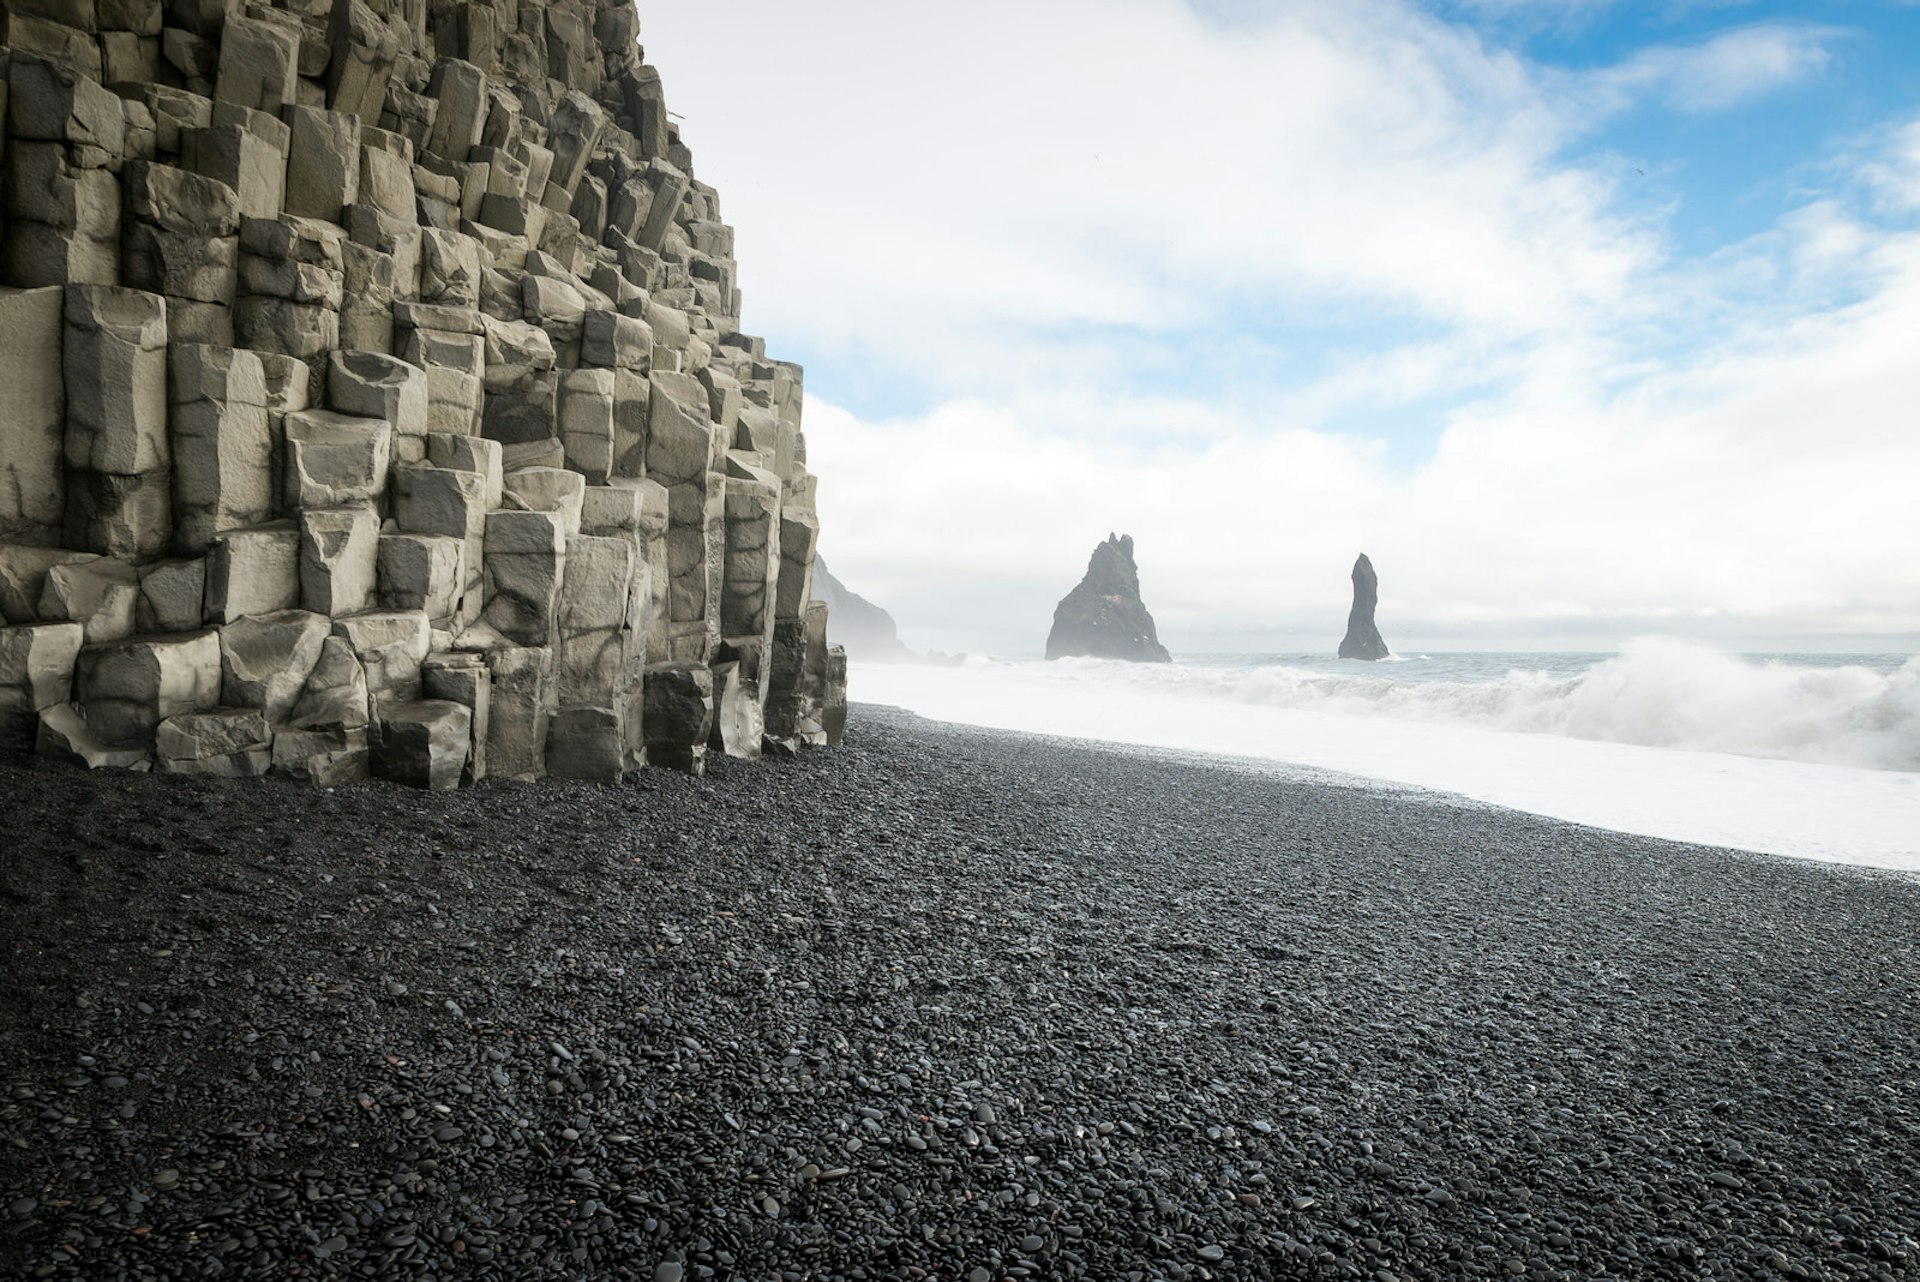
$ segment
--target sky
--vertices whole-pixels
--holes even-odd
[[[1344,627],[1354,555],[1368,552],[1381,578],[1380,629],[1397,649],[1608,649],[1636,635],[1678,635],[1743,649],[1920,650],[1920,4],[1857,0],[1778,4],[1717,0],[983,0],[956,8],[858,0],[643,7],[643,38],[696,163],[735,229],[746,328],[805,369],[808,465],[820,478],[821,551],[846,585],[892,611],[909,646],[1012,655],[1040,653],[1056,605],[1109,531],[1133,534],[1145,601],[1174,654],[1332,649]]]

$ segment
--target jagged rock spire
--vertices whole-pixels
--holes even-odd
[[[1169,652],[1158,642],[1154,620],[1142,602],[1132,537],[1110,533],[1108,539],[1093,550],[1084,579],[1057,605],[1045,652],[1048,660],[1078,655],[1148,662],[1170,662]]]

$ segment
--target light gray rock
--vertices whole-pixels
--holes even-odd
[[[451,161],[464,161],[470,149],[480,142],[488,110],[487,77],[479,67],[459,59],[442,58],[434,65],[428,95],[438,104],[424,150]]]
[[[278,725],[290,719],[331,632],[331,622],[324,616],[302,610],[287,610],[239,620],[218,629],[222,674],[220,700],[226,706],[259,709],[270,724]]]
[[[136,160],[126,165],[124,213],[167,231],[203,237],[237,237],[241,216],[238,194],[232,186],[221,180],[181,168]]]
[[[814,597],[814,578],[819,530],[817,517],[809,510],[789,504],[783,507],[780,530],[780,562],[775,613],[778,618],[797,618]]]
[[[312,729],[278,729],[274,735],[271,752],[272,771],[309,784],[328,787],[367,778],[370,774],[369,736],[366,726],[340,726]]]
[[[759,686],[743,675],[738,661],[727,661],[711,665],[714,694],[714,712],[708,747],[729,756],[750,759],[762,756],[765,727]]]
[[[376,721],[389,705],[417,700],[420,695],[420,666],[430,652],[432,639],[431,623],[422,611],[371,611],[334,620],[334,636],[346,639],[365,670],[368,695]]]
[[[437,433],[428,436],[429,462],[436,467],[471,471],[481,475],[483,482],[483,495],[489,510],[500,505],[503,493],[502,448],[498,442],[470,436]]]
[[[286,463],[285,502],[289,508],[345,507],[376,503],[385,492],[391,459],[394,430],[386,420],[346,415],[320,409],[288,413],[284,420]]]
[[[330,635],[323,639],[318,655],[288,715],[288,723],[299,729],[359,729],[370,723],[371,704],[365,667],[356,655],[351,641],[344,636]]]
[[[292,105],[286,108],[286,120],[292,129],[283,204],[288,214],[338,224],[344,223],[344,209],[358,200],[360,118],[311,106]]]
[[[613,477],[637,479],[646,477],[647,426],[651,389],[648,377],[636,371],[621,369],[615,370],[614,413]]]
[[[296,98],[299,51],[299,36],[280,24],[229,13],[221,28],[215,98],[276,115]]]
[[[242,218],[240,232],[242,254],[269,260],[301,262],[339,272],[343,267],[343,249],[348,234],[336,221],[302,215],[291,209],[277,218]]]
[[[329,358],[328,405],[335,412],[360,418],[385,420],[398,434],[423,435],[428,431],[429,382],[426,370],[392,356],[373,352],[334,351]]]
[[[286,174],[286,150],[254,130],[234,123],[182,130],[182,165],[193,172],[218,181],[233,189],[240,214],[246,218],[275,219],[283,212]]]
[[[119,640],[135,634],[141,578],[131,564],[108,557],[53,567],[48,570],[37,614],[46,621],[69,621],[82,624],[88,645]]]
[[[77,623],[56,623],[0,628],[0,741],[16,750],[31,749],[36,735],[40,710],[67,702],[71,695],[73,670],[84,639],[84,629]]]
[[[204,624],[206,567],[204,558],[161,561],[140,567],[140,596],[136,608],[136,630],[143,633],[198,631]]]
[[[524,467],[503,473],[503,503],[530,511],[552,513],[558,518],[564,536],[570,538],[579,531],[587,481],[579,473],[560,467]]]
[[[327,101],[335,112],[354,114],[369,122],[377,118],[388,99],[389,86],[402,46],[402,31],[396,30],[362,0],[333,0],[324,36],[330,53],[327,64]]]
[[[156,769],[163,773],[203,775],[231,778],[250,778],[266,775],[272,763],[272,734],[264,717],[255,709],[218,709],[211,711],[176,715],[160,723],[157,730],[154,757]]]
[[[781,488],[772,474],[731,459],[726,484],[726,539],[720,625],[723,637],[752,638],[762,652],[770,644],[776,604],[776,583],[780,570]],[[765,674],[751,669],[745,674],[757,681]]]
[[[77,147],[93,148],[113,158],[124,154],[125,118],[118,98],[98,82],[53,61],[18,49],[13,52],[7,78],[11,88],[7,129],[13,138],[65,143]]]
[[[67,425],[64,454],[69,467],[122,476],[166,470],[170,461],[167,434],[167,331],[165,301],[161,296],[129,289],[73,284],[65,293],[63,354]]]
[[[268,412],[265,371],[258,356],[248,351],[184,344],[170,348],[169,415],[175,548],[184,555],[202,555],[219,531],[260,524],[272,515],[275,494],[273,442]]]
[[[363,505],[344,508],[302,510],[298,520],[301,536],[299,572],[303,608],[323,615],[338,616],[365,610],[374,603],[381,525],[373,510]]]
[[[556,606],[555,649],[557,696],[561,704],[612,706],[637,659],[644,656],[644,632],[633,631],[635,544],[629,537],[580,535],[567,542],[567,563]]]
[[[555,637],[557,599],[566,561],[566,537],[564,519],[558,512],[500,510],[487,513],[483,562],[485,603],[482,618],[502,635],[522,646],[551,647]]]
[[[57,543],[62,532],[65,489],[63,471],[66,408],[62,360],[64,287],[48,287],[29,290],[0,290],[0,368],[7,372],[0,380],[0,542]]]
[[[614,463],[614,424],[615,379],[613,371],[608,369],[575,369],[561,372],[559,380],[556,419],[569,468],[581,474],[592,484],[603,483],[612,474]]]
[[[480,243],[473,237],[455,231],[427,228],[422,233],[420,280],[420,298],[422,302],[461,308],[474,308],[478,305],[483,259]]]
[[[461,537],[401,533],[378,536],[378,600],[384,610],[423,610],[435,627],[444,629],[455,616],[469,581],[466,563],[467,540]]]
[[[112,768],[145,771],[151,767],[151,750],[143,744],[117,744],[104,740],[76,706],[71,704],[57,704],[39,711],[35,751],[39,755],[90,769]]]
[[[844,647],[834,646],[828,649],[827,690],[821,717],[825,747],[836,748],[843,745],[848,715],[847,653]]]
[[[49,571],[55,566],[97,560],[97,554],[33,545],[0,543],[0,618],[9,623],[23,625],[39,621],[39,606]]]
[[[476,653],[441,653],[429,656],[421,668],[423,693],[427,699],[450,701],[467,707],[471,715],[471,744],[463,781],[473,783],[485,778],[488,772],[486,752],[491,732],[492,676],[485,657]]]
[[[156,727],[169,717],[218,707],[221,684],[221,653],[217,634],[210,630],[184,636],[135,638],[82,648],[75,666],[74,701],[84,708],[88,731],[101,744],[150,748]]]
[[[206,559],[205,619],[212,624],[226,624],[247,616],[267,614],[297,606],[300,596],[299,562],[300,532],[293,521],[278,521],[220,533],[211,541]]]
[[[490,719],[486,753],[489,774],[499,779],[532,780],[546,776],[545,756],[548,739],[552,652],[544,647],[504,647],[487,650],[485,657],[491,676]]]
[[[620,782],[628,768],[627,734],[621,709],[615,707],[575,704],[562,706],[550,719],[546,755],[547,773],[552,778],[611,784]]]

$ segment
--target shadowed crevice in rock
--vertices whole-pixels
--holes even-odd
[[[1057,606],[1046,649],[1047,659],[1081,656],[1148,662],[1169,662],[1170,654],[1158,641],[1154,621],[1142,601],[1131,535],[1110,536],[1092,554],[1085,577]]]
[[[1389,657],[1390,652],[1374,621],[1378,598],[1377,576],[1369,559],[1363,552],[1355,562],[1351,575],[1354,590],[1347,630],[1338,650],[1339,658],[1375,661]]]

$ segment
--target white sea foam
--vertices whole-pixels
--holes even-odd
[[[1558,671],[1520,663],[1499,672],[1483,656],[1410,657],[1390,670],[1350,663],[1332,671],[1285,663],[1236,666],[1178,664],[1147,667],[1075,659],[1066,666],[1098,680],[1284,708],[1444,722],[1647,746],[1681,748],[1905,771],[1920,771],[1920,658],[1885,673],[1857,664],[1818,666],[1787,661],[1744,659],[1700,644],[1666,639],[1643,639],[1582,671],[1566,672],[1567,660],[1556,655]],[[1412,670],[1437,665],[1445,671],[1429,679]],[[1510,665],[1519,655],[1490,661]]]
[[[1406,783],[1614,830],[1765,852],[1920,871],[1920,663],[1823,665],[1749,661],[1688,643],[1649,640],[1606,659],[1434,656],[1385,671],[1314,662],[1150,664],[973,660],[956,669],[855,665],[852,698],[904,706],[936,720],[1270,760]]]

